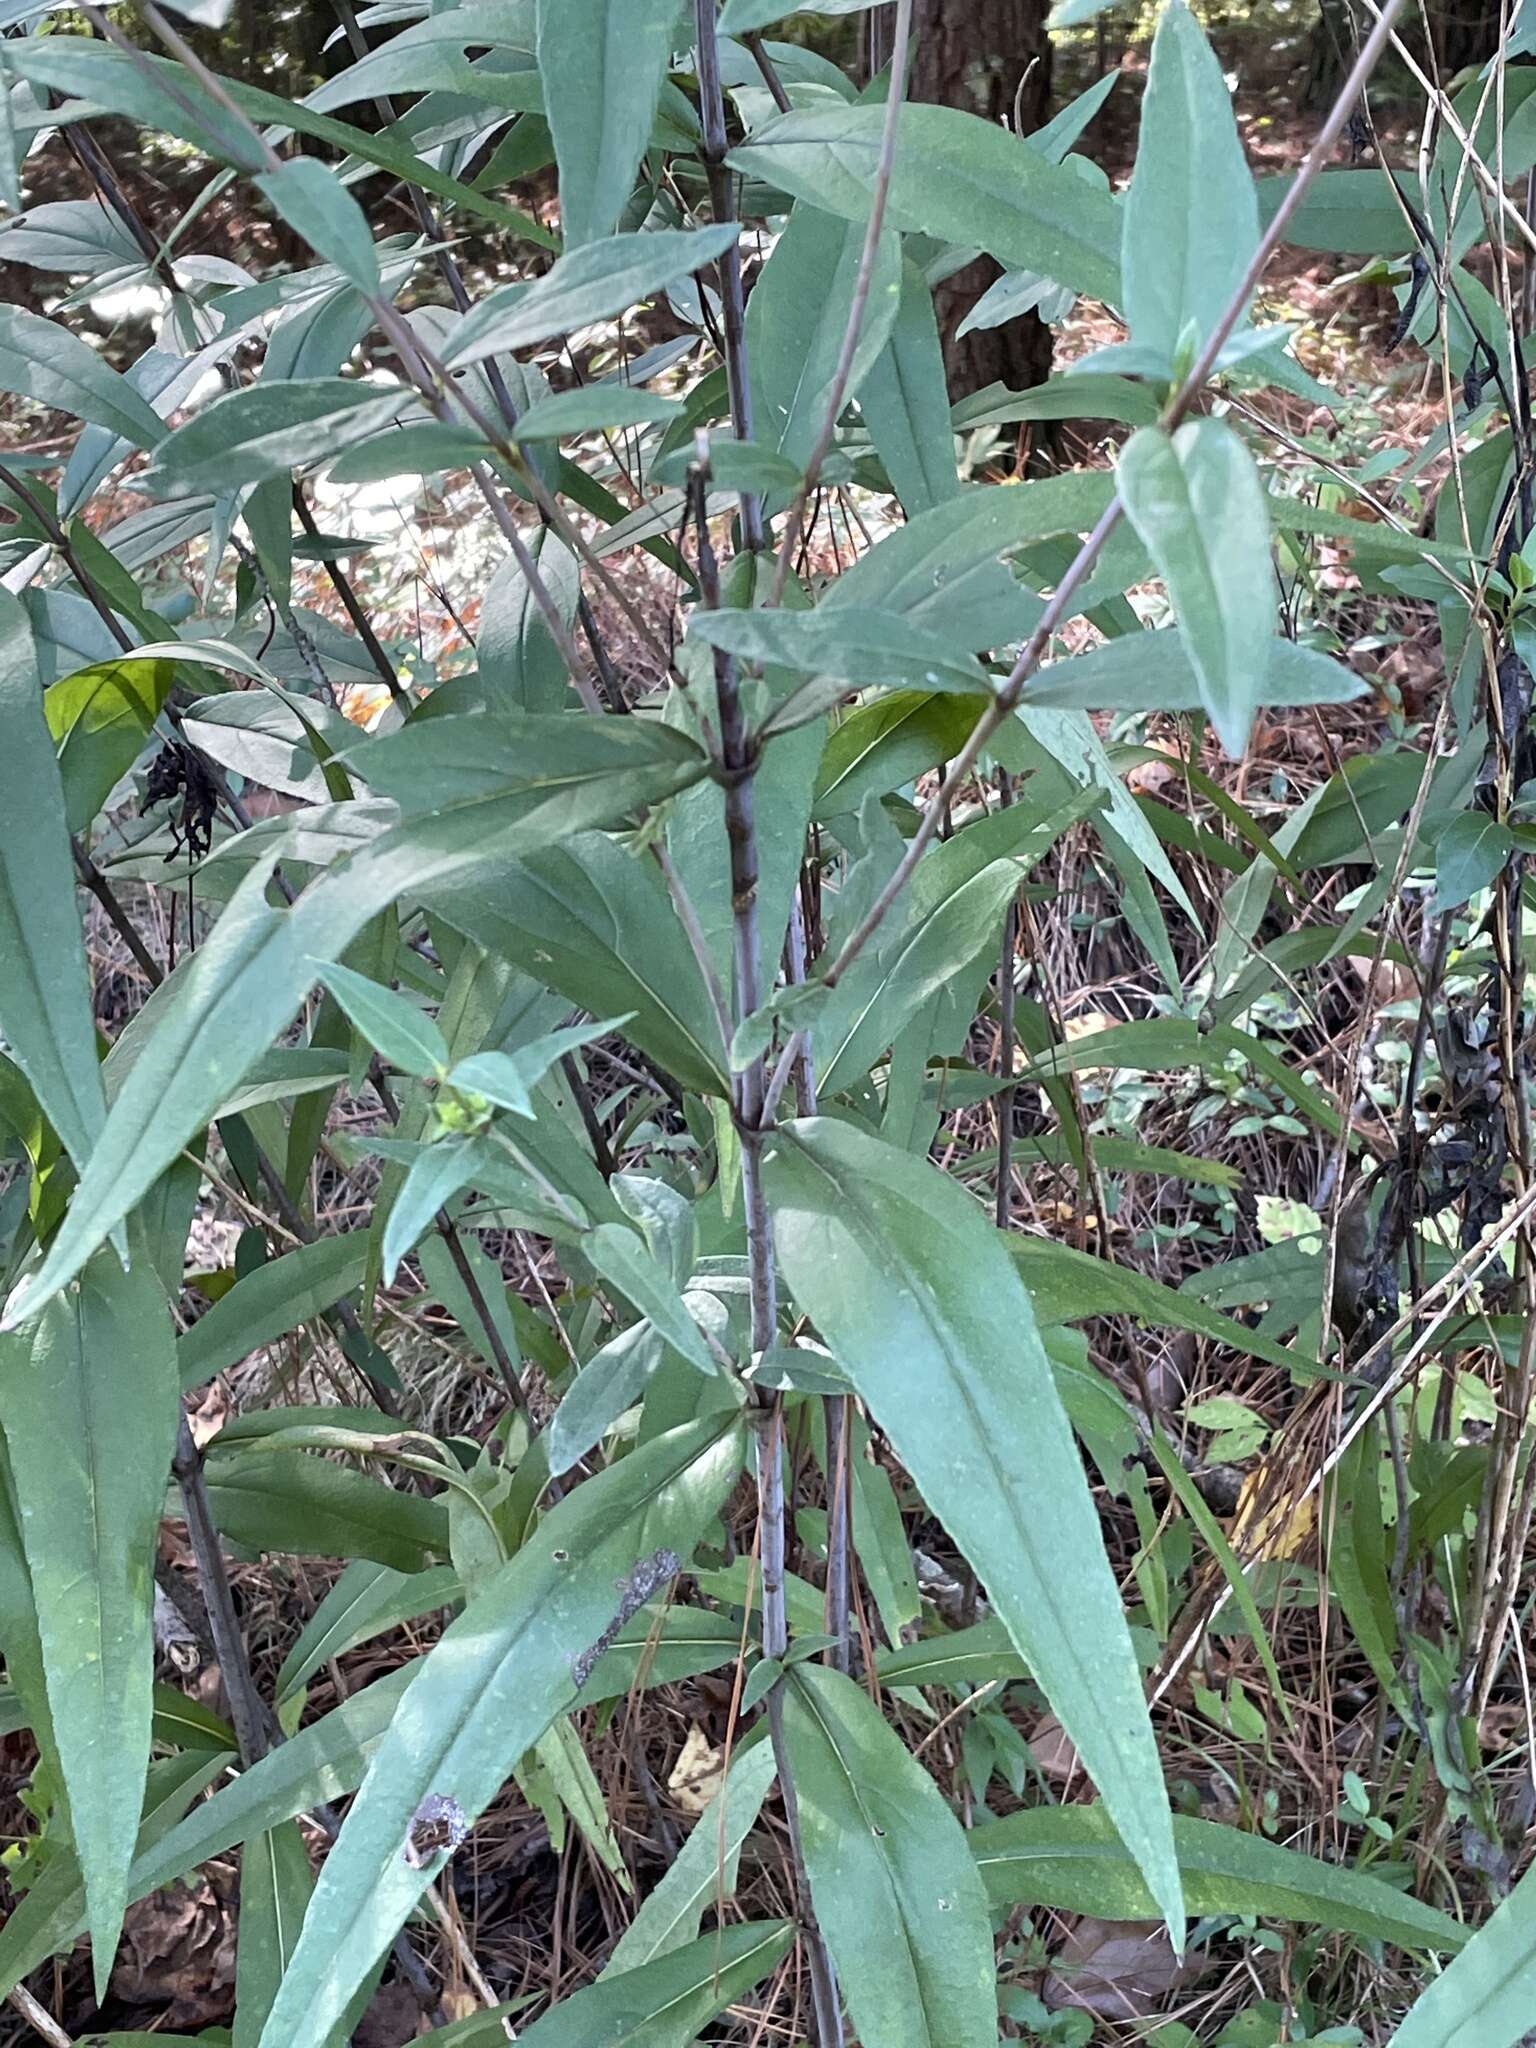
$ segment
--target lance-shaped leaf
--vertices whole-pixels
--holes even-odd
[[[72,1827],[88,1904],[98,1996],[105,1990],[125,1906],[149,1755],[153,1676],[151,1621],[154,1547],[176,1428],[178,1390],[171,1330],[165,1300],[145,1261],[126,1274],[105,1248],[69,1295],[56,1300],[29,1333],[0,1339],[0,1408],[36,1606],[51,1724],[67,1786]]]
[[[808,460],[823,426],[848,326],[866,235],[864,226],[803,204],[796,206],[752,292],[747,311],[747,335],[757,434],[800,471]],[[901,294],[900,237],[888,230],[881,237],[843,399],[851,400],[892,330]]]
[[[142,448],[151,448],[165,435],[164,423],[131,384],[108,364],[96,350],[66,328],[16,305],[0,307],[0,390],[22,395],[104,428]]]
[[[687,2048],[720,2012],[744,1996],[774,1968],[788,1950],[794,1931],[791,1923],[779,1919],[724,1927],[630,1972],[605,1976],[564,2000],[518,2038],[523,2048],[662,2048]],[[479,2048],[490,2048],[502,2032],[497,2021]],[[475,2048],[474,2036],[456,2035],[466,2048]],[[446,2048],[452,2029],[442,2036]]]
[[[734,1890],[733,1874],[741,1846],[754,1824],[775,1774],[776,1766],[771,1743],[763,1741],[737,1755],[721,1788],[699,1816],[688,1839],[615,1948],[603,1973],[604,1978],[628,1973],[685,1946],[697,1936],[703,1909]]]
[[[1166,1797],[1129,1632],[1084,1474],[1026,1292],[1004,1247],[970,1196],[925,1162],[829,1118],[785,1125],[765,1167],[775,1236],[787,1280],[935,1512],[982,1578],[994,1605],[1093,1778],[1179,1943],[1184,1915]]]
[[[421,1668],[419,1660],[396,1669],[356,1693],[180,1818],[184,1805],[171,1819],[179,1824],[142,1828],[127,1883],[130,1902],[171,1883],[205,1861],[317,1804],[355,1790],[395,1711],[402,1693]],[[22,1898],[0,1931],[0,1997],[83,1930],[84,1901],[76,1870],[62,1862],[56,1879],[52,1863],[44,1881]]]
[[[931,290],[920,268],[908,258],[903,264],[900,303],[888,341],[862,383],[858,403],[890,480],[908,516],[914,516],[959,495],[954,428],[950,417],[945,369]]]
[[[1120,221],[1113,199],[994,124],[966,111],[909,103],[902,109],[888,211],[891,226],[982,249],[1007,265],[1039,271],[1073,290],[1113,302],[1120,296]],[[879,160],[885,107],[872,103],[791,111],[766,123],[729,155],[732,166],[848,221],[866,222]]]
[[[178,1340],[178,1367],[182,1385],[190,1390],[324,1311],[363,1282],[367,1260],[367,1233],[353,1232],[318,1239],[257,1267],[240,1279]]]
[[[1536,1998],[1536,1870],[1530,1870],[1446,1970],[1419,1998],[1391,2040],[1391,2048],[1508,2048],[1526,2036]]]
[[[1253,458],[1232,430],[1218,420],[1202,419],[1180,428],[1171,438],[1159,428],[1140,429],[1123,448],[1118,468],[1119,487],[1130,518],[1166,584],[1199,684],[1201,699],[1228,753],[1237,758],[1244,751],[1255,707],[1264,699],[1276,605],[1267,502]]]
[[[1467,1931],[1448,1915],[1367,1874],[1309,1857],[1236,1828],[1176,1815],[1173,1827],[1187,1907],[1193,1913],[1251,1915],[1340,1930],[1413,1948],[1456,1950],[1467,1941]],[[1101,1805],[1030,1809],[976,1827],[967,1838],[994,1908],[1039,1903],[1111,1920],[1145,1920],[1157,1912],[1149,1891]]]
[[[0,591],[0,814],[6,819],[0,842],[0,1032],[77,1167],[84,1164],[101,1130],[105,1106],[59,769],[45,718],[27,613],[9,592]]]
[[[649,138],[660,90],[672,54],[672,32],[679,12],[674,0],[539,0],[537,15],[537,58],[558,166],[561,224],[568,250],[610,235],[617,225]]]
[[[382,289],[378,259],[367,218],[335,173],[313,157],[298,156],[284,160],[277,169],[254,180],[281,216],[323,260],[330,263],[366,293]]]
[[[741,1435],[716,1419],[679,1428],[643,1448],[567,1496],[443,1637],[426,1660],[374,1761],[321,1876],[298,1946],[261,2038],[265,2048],[303,2048],[338,2022],[356,1991],[443,1862],[441,1854],[407,1860],[404,1853],[413,1814],[428,1794],[450,1799],[471,1825],[521,1756],[577,1697],[594,1664],[626,1620],[677,1572],[740,1468]]]
[[[362,380],[327,377],[265,382],[224,393],[167,436],[159,447],[153,481],[171,495],[256,482],[322,461],[387,426],[397,413],[411,410],[413,402],[407,391],[384,391]]]
[[[506,285],[486,295],[465,317],[451,337],[447,360],[456,370],[502,352],[533,346],[577,327],[612,318],[717,258],[740,232],[734,222],[695,230],[666,229],[614,236],[570,252],[533,283]]]
[[[253,2048],[259,2037],[262,2016],[270,2005],[293,1952],[314,1882],[307,1847],[296,1823],[290,1820],[249,1840],[242,1850],[236,1978],[235,2048]]]
[[[808,1664],[796,1665],[784,1693],[784,1731],[799,1807],[806,1865],[818,1922],[828,1942],[858,2035],[885,2048],[969,2048],[995,2038],[997,2023],[993,1944],[987,1899],[963,1832],[936,1785],[863,1691],[842,1673]]]
[[[757,663],[770,663],[837,679],[847,688],[853,685],[896,687],[903,683],[978,697],[986,695],[991,682],[978,661],[954,645],[953,636],[879,610],[845,607],[807,611],[726,609],[694,612],[689,624],[689,636]]]
[[[1203,31],[1182,0],[1173,0],[1159,22],[1148,76],[1134,176],[1125,204],[1122,261],[1126,313],[1134,345],[1150,349],[1170,364],[1190,328],[1197,347],[1210,336],[1240,282],[1260,237],[1257,199],[1239,139],[1221,66]]]

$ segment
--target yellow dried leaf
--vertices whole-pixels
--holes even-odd
[[[1260,1507],[1269,1474],[1263,1463],[1243,1478],[1231,1530],[1232,1546],[1245,1558],[1290,1559],[1298,1554],[1315,1529],[1315,1499],[1310,1495],[1298,1503],[1283,1498],[1272,1501],[1267,1507]]]
[[[720,1787],[725,1771],[725,1752],[723,1747],[712,1745],[699,1725],[693,1724],[667,1782],[668,1789],[678,1805],[686,1812],[696,1815],[703,1811]]]

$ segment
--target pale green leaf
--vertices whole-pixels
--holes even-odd
[[[164,423],[137,391],[86,342],[65,327],[16,305],[0,306],[0,390],[21,395],[108,430],[141,448],[153,448],[165,434]]]
[[[1130,518],[1168,588],[1200,686],[1202,700],[1228,753],[1239,758],[1245,749],[1254,711],[1262,697],[1276,612],[1276,585],[1270,556],[1268,511],[1261,481],[1251,456],[1231,428],[1216,420],[1203,419],[1181,427],[1171,439],[1157,427],[1139,430],[1122,450],[1118,467],[1119,486]]]
[[[949,414],[945,369],[931,291],[920,269],[909,259],[903,263],[899,306],[888,340],[862,381],[858,403],[884,467],[909,518],[959,495],[954,436]]]
[[[1508,2048],[1525,2037],[1536,1997],[1536,1870],[1530,1870],[1439,1978],[1423,1992],[1391,2039],[1391,2048]]]
[[[1258,204],[1233,117],[1231,97],[1218,59],[1184,0],[1170,0],[1158,24],[1143,104],[1136,166],[1125,205],[1121,263],[1125,310],[1133,344],[1153,351],[1170,363],[1183,342],[1205,343],[1226,311],[1259,240]]]
[[[859,2037],[887,2048],[971,2048],[994,2037],[997,2023],[992,1934],[986,1898],[962,1830],[936,1785],[860,1687],[839,1672],[807,1663],[796,1665],[785,1686],[783,1717],[813,1902]]]
[[[679,12],[675,0],[539,0],[537,15],[537,57],[558,167],[561,222],[566,248],[571,251],[614,233],[649,139],[661,86],[672,54],[672,33]]]
[[[848,327],[866,236],[864,223],[839,219],[815,205],[796,205],[753,289],[746,315],[748,359],[751,365],[755,429],[759,439],[803,471],[822,431]],[[888,230],[881,237],[843,398],[850,401],[892,332],[902,289],[900,237]]]
[[[890,225],[989,252],[1004,264],[1041,271],[1074,290],[1115,303],[1120,297],[1118,210],[1111,198],[991,122],[959,109],[911,103],[902,109],[889,203]],[[729,154],[732,166],[815,206],[854,222],[866,222],[878,164],[885,107],[870,103],[785,113],[766,124]]]
[[[785,1955],[793,1938],[793,1926],[787,1921],[758,1921],[728,1926],[628,1972],[602,1978],[561,2002],[518,2038],[521,2048],[635,2048],[687,2048],[725,2007],[743,1998]],[[483,2048],[492,2048],[497,2036],[487,2032]]]
[[[1172,1824],[1187,1904],[1191,1913],[1251,1915],[1337,1929],[1414,1948],[1457,1949],[1466,1941],[1466,1930],[1449,1916],[1364,1873],[1307,1856],[1233,1827],[1178,1815]],[[1043,1904],[1113,1920],[1141,1920],[1155,1916],[1156,1905],[1102,1806],[1074,1805],[1023,1811],[972,1829],[969,1840],[993,1906]]]
[[[63,787],[43,710],[30,625],[21,604],[7,592],[0,590],[0,817],[0,962],[0,1032],[71,1158],[82,1168],[98,1138],[105,1118],[105,1102],[97,1054],[91,987],[77,906]]]
[[[25,1334],[0,1339],[0,1408],[36,1605],[51,1724],[68,1790],[72,1827],[88,1901],[98,1997],[104,1992],[125,1907],[149,1752],[154,1652],[150,1625],[155,1545],[177,1424],[175,1353],[166,1302],[145,1261],[125,1274],[110,1249],[102,1249],[76,1285]]]
[[[361,1284],[367,1261],[367,1232],[352,1232],[318,1238],[248,1272],[180,1337],[176,1348],[181,1386],[190,1390],[324,1311]]]
[[[1080,1460],[1040,1341],[1030,1300],[1002,1244],[969,1196],[925,1162],[826,1118],[783,1126],[765,1168],[776,1238],[787,1280],[937,1515],[986,1583],[1000,1615],[1105,1798],[1179,1941],[1183,1917],[1162,1774],[1124,1613]]]
[[[453,369],[462,368],[496,354],[531,346],[627,311],[638,302],[715,260],[735,239],[739,231],[734,222],[695,230],[668,229],[616,235],[571,251],[534,282],[502,286],[478,302],[453,332],[447,358]]]
[[[498,1790],[512,1766],[578,1694],[592,1660],[628,1616],[615,1581],[648,1599],[684,1561],[740,1468],[741,1437],[717,1418],[661,1437],[568,1495],[429,1654],[377,1753],[322,1874],[294,1957],[262,2034],[263,2048],[304,2048],[341,2019],[353,1994],[389,1944],[444,1859],[432,1856],[417,1870],[401,1855],[412,1815],[427,1793],[452,1797],[471,1824]]]
[[[603,1978],[624,1974],[685,1946],[697,1937],[702,1912],[719,1898],[732,1896],[737,1855],[755,1822],[776,1772],[772,1744],[762,1741],[735,1756],[723,1785],[698,1817],[684,1845],[620,1939],[603,1971]]]
[[[353,1025],[390,1065],[417,1077],[432,1077],[446,1070],[451,1054],[438,1026],[424,1011],[398,991],[388,989],[339,963],[316,962],[316,977],[336,999]]]
[[[380,293],[381,281],[378,258],[368,219],[334,172],[313,157],[299,155],[284,160],[277,169],[260,175],[254,181],[283,219],[322,258],[365,293]]]

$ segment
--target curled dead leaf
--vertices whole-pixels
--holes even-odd
[[[1110,1922],[1084,1916],[1074,1923],[1056,1954],[1041,1993],[1050,2008],[1077,2007],[1107,2019],[1124,2020],[1145,2017],[1154,2012],[1185,1975],[1185,1967],[1175,1955],[1162,1922]]]

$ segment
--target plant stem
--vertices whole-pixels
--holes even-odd
[[[726,162],[727,144],[723,93],[718,54],[716,0],[695,0],[698,78],[703,134],[702,156],[708,178],[713,216],[719,224],[737,219],[734,185]],[[753,414],[747,366],[744,293],[739,243],[735,241],[719,260],[725,365],[735,437],[743,442],[753,438]],[[760,552],[766,543],[760,494],[743,490],[740,501],[742,545],[750,553]]]
[[[247,1656],[221,1548],[207,1495],[202,1458],[184,1411],[179,1418],[178,1437],[172,1467],[180,1493],[213,1641],[230,1706],[241,1762],[247,1768],[259,1761],[271,1746],[270,1714],[257,1689]]]

